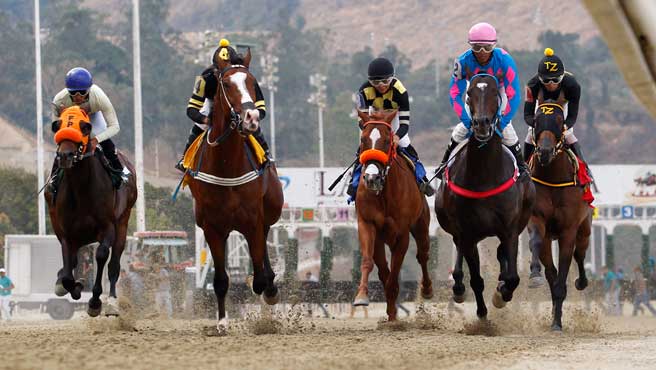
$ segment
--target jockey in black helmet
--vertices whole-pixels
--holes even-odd
[[[368,79],[360,88],[356,96],[358,101],[358,109],[365,109],[372,107],[379,110],[392,109],[397,109],[398,113],[392,124],[396,141],[399,148],[413,158],[415,165],[415,175],[421,191],[428,196],[432,196],[434,192],[427,179],[425,170],[416,151],[412,145],[408,134],[410,125],[410,115],[409,94],[402,82],[395,76],[393,64],[387,58],[376,58],[368,66]],[[351,198],[349,201],[354,200],[360,178],[362,165],[358,163],[354,170],[352,179],[347,191]]]

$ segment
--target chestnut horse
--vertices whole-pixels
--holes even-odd
[[[111,250],[111,257],[108,267],[108,276],[110,283],[109,304],[104,313],[108,315],[118,315],[116,304],[116,283],[119,277],[121,256],[125,246],[129,219],[137,194],[135,171],[132,165],[123,154],[119,153],[120,160],[132,173],[127,182],[118,190],[114,190],[110,176],[99,158],[103,153],[97,152],[88,144],[91,126],[87,113],[78,106],[73,106],[61,112],[59,127],[53,124],[53,129],[56,133],[55,140],[58,145],[56,157],[63,175],[56,196],[49,188],[45,194],[52,226],[62,248],[63,268],[59,270],[55,291],[57,295],[62,296],[68,292],[73,299],[79,300],[83,286],[74,280],[73,271],[76,267],[79,248],[90,243],[100,242],[96,251],[97,273],[93,289],[93,294],[88,304],[88,314],[93,317],[100,314],[102,307],[101,299],[103,271]]]
[[[457,251],[456,264],[452,275],[455,281],[453,288],[454,301],[460,303],[464,301],[464,291],[462,263],[464,256],[470,271],[470,283],[475,295],[477,306],[477,316],[483,320],[488,313],[483,296],[484,282],[481,276],[477,243],[487,237],[496,236],[501,240],[496,252],[500,267],[499,283],[493,297],[494,307],[501,308],[510,300],[520,280],[517,271],[518,236],[527,224],[535,196],[535,189],[530,181],[518,180],[518,167],[511,152],[502,145],[498,124],[500,115],[499,83],[495,76],[480,74],[472,77],[467,93],[467,101],[471,113],[473,134],[463,148],[452,155],[451,164],[446,170],[435,200],[435,209],[438,221],[443,229],[452,235]]]
[[[430,212],[426,198],[417,188],[414,171],[406,160],[396,155],[394,136],[391,123],[396,115],[396,110],[380,114],[380,120],[373,120],[367,113],[357,112],[364,123],[360,141],[360,161],[363,166],[363,174],[356,195],[356,210],[358,218],[358,231],[362,257],[361,268],[361,279],[354,305],[368,306],[368,280],[374,261],[378,269],[379,280],[383,283],[387,302],[387,313],[390,321],[396,320],[397,313],[396,302],[399,292],[398,278],[404,258],[408,248],[410,232],[417,243],[417,259],[422,269],[421,295],[427,299],[433,298],[432,284],[427,267],[429,255],[429,234]],[[388,268],[385,251],[385,243],[391,247],[391,269]]]
[[[274,283],[274,275],[268,255],[266,242],[270,226],[277,222],[281,214],[284,200],[282,189],[274,163],[269,162],[262,168],[255,168],[246,135],[256,132],[259,126],[259,115],[254,104],[256,95],[255,90],[256,79],[248,69],[251,58],[250,49],[245,57],[237,56],[228,61],[216,58],[218,85],[214,100],[211,123],[199,152],[201,159],[197,169],[189,184],[195,203],[195,222],[203,231],[210,248],[215,268],[214,289],[217,299],[219,315],[217,325],[219,332],[225,332],[228,324],[225,312],[225,299],[229,286],[229,279],[226,269],[226,241],[231,231],[235,230],[243,234],[248,243],[254,271],[252,290],[258,295],[264,293],[264,300],[271,305],[278,302],[278,289]]]
[[[584,290],[588,283],[584,267],[584,262],[591,232],[592,210],[583,198],[584,188],[578,184],[576,167],[564,149],[564,115],[562,106],[551,103],[546,103],[539,106],[535,121],[536,153],[530,162],[533,180],[536,184],[537,196],[535,206],[528,226],[532,256],[531,268],[532,276],[539,275],[539,259],[545,267],[545,274],[550,287],[553,307],[551,329],[558,331],[562,330],[562,306],[567,294],[567,278],[573,255],[578,266],[579,277],[575,282],[575,287],[579,290]],[[551,240],[558,240],[558,269],[553,265]]]

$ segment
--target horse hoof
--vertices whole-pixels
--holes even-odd
[[[562,332],[562,326],[556,323],[553,323],[551,326],[551,328],[552,332],[556,332],[558,333]]]
[[[57,282],[55,286],[55,291],[54,291],[57,296],[62,297],[69,293],[68,292],[67,290],[66,290],[61,282]]]
[[[421,297],[426,300],[429,300],[433,298],[433,296],[434,296],[432,287],[430,286],[427,288],[425,288],[422,284],[421,289]]]
[[[538,276],[531,276],[529,279],[528,288],[530,289],[534,289],[542,287],[545,283],[545,282],[544,278],[540,275],[536,275]]]
[[[226,318],[221,318],[217,323],[217,330],[218,336],[226,336],[228,331],[228,319]]]
[[[453,295],[453,299],[455,303],[463,303],[465,299],[464,295]]]
[[[575,281],[575,285],[576,289],[580,291],[584,290],[587,286],[588,284],[588,280],[586,279],[577,278]]]
[[[354,301],[353,304],[353,306],[367,306],[369,305],[369,301],[368,296],[364,296],[364,297],[357,296]]]
[[[262,293],[262,300],[268,305],[274,305],[278,303],[280,299],[280,295],[278,291],[277,290],[275,295],[271,297],[267,296],[266,291],[263,295]]]
[[[78,290],[77,288],[70,292],[71,298],[75,300],[79,300],[81,297],[81,290]]]
[[[98,308],[94,308],[88,307],[87,312],[90,317],[96,317],[100,315],[102,308],[102,306]]]
[[[105,305],[104,311],[104,315],[109,317],[110,316],[114,316],[118,317],[120,315],[119,312],[117,299],[114,297],[110,297]]]
[[[505,307],[506,303],[503,299],[503,298],[500,292],[499,291],[495,291],[493,295],[492,300],[494,306],[499,309]]]

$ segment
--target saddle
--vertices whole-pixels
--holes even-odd
[[[552,184],[532,177],[533,181],[547,186],[554,187],[575,186],[582,187],[584,191],[582,197],[584,201],[588,203],[591,208],[595,208],[592,204],[594,197],[590,188],[590,184],[592,183],[592,179],[587,172],[587,168],[582,160],[576,156],[568,146],[563,149],[574,169],[575,174],[571,182],[559,184]],[[536,165],[535,161],[536,155],[535,152],[528,161],[529,167],[532,173]]]
[[[187,170],[193,170],[197,165],[198,160],[197,155],[207,135],[207,131],[205,131],[197,137],[184,154],[182,165],[186,171]],[[267,160],[265,151],[252,134],[247,137],[248,146],[251,150],[257,164],[260,168]],[[187,171],[183,180],[183,185],[188,185],[191,176]]]

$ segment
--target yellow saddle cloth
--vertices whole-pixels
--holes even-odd
[[[197,164],[197,154],[208,132],[206,131],[196,138],[185,154],[183,160],[183,164],[184,168],[194,170]],[[257,140],[250,134],[247,139],[258,166],[261,166],[266,160],[265,151]],[[190,179],[190,175],[188,171],[183,182],[183,185],[187,185]]]

